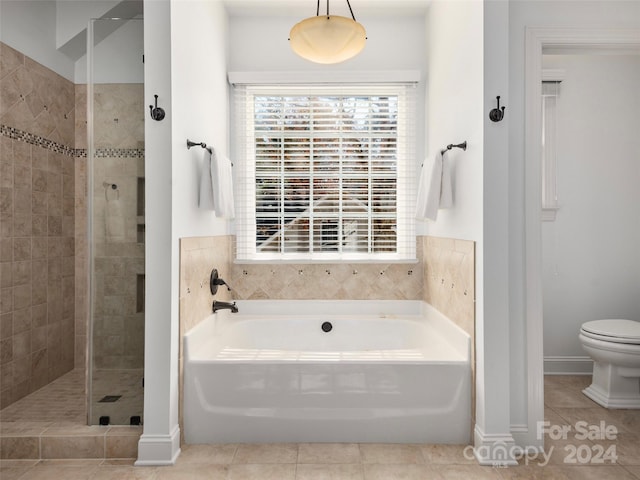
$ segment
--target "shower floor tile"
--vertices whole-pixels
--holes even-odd
[[[0,411],[0,422],[3,424],[7,422],[26,422],[25,425],[43,422],[62,422],[76,424],[86,424],[86,416],[85,373],[81,368],[69,372],[38,390],[10,405]]]

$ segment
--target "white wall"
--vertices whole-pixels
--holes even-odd
[[[172,275],[178,276],[178,272],[173,272],[172,201],[172,147],[171,136],[173,117],[171,98],[171,10],[169,1],[145,0],[144,30],[145,56],[145,103],[153,104],[153,94],[159,95],[159,105],[166,109],[166,117],[160,123],[145,117],[145,279],[145,354],[144,429],[138,445],[138,465],[172,464],[179,454],[179,433],[177,407],[178,371],[178,328],[173,316],[173,305],[179,299],[172,297]]]
[[[56,49],[56,2],[48,0],[1,0],[0,5],[0,40],[10,46],[69,80],[74,82],[74,61],[60,52]]]
[[[220,1],[147,0],[145,4],[145,94],[147,103],[152,103],[154,94],[159,94],[159,106],[165,108],[168,116],[161,122],[146,119],[146,217],[147,229],[146,256],[145,383],[145,415],[144,432],[140,440],[138,464],[166,464],[174,462],[179,452],[178,400],[179,284],[179,243],[181,237],[226,235],[229,231],[227,221],[214,218],[213,213],[200,211],[197,206],[198,166],[202,158],[202,149],[186,149],[186,139],[207,142],[222,154],[227,154],[228,132],[226,64],[227,20],[225,11]]]
[[[95,46],[94,51],[94,66],[93,79],[94,83],[144,83],[143,57],[144,51],[144,31],[143,18],[128,21]],[[74,83],[79,84],[87,83],[87,56],[83,55],[75,64],[74,71]],[[94,22],[94,29],[114,21],[101,19]],[[85,20],[85,25],[89,22]]]
[[[640,76],[640,55],[553,55],[544,57],[544,68],[562,68],[565,74],[557,104],[558,192],[561,207],[554,222],[542,222],[543,245],[544,357],[586,356],[578,339],[579,326],[586,321],[604,318],[628,318],[640,321],[640,217],[637,210],[640,203]],[[561,369],[571,365],[559,363]],[[555,366],[550,361],[546,370]]]
[[[273,16],[263,17],[229,16],[229,71],[238,72],[283,72],[294,71],[317,72],[357,72],[419,70],[422,79],[418,85],[418,104],[424,104],[426,67],[425,36],[425,25],[423,15],[406,16],[361,16],[354,5],[357,20],[365,27],[367,34],[367,43],[364,50],[356,57],[346,62],[333,65],[318,65],[303,59],[295,54],[289,46],[288,37],[291,27],[302,19],[301,17],[283,17]],[[423,110],[418,108],[417,131],[418,144],[416,151],[419,164],[424,156],[425,120]]]
[[[509,196],[509,291],[511,392],[511,425],[527,425],[528,399],[527,382],[525,304],[526,299],[525,282],[525,207],[524,146],[525,128],[524,119],[525,57],[524,59],[525,31],[526,26],[545,27],[581,27],[640,28],[640,2],[611,1],[591,2],[587,1],[559,2],[554,1],[520,0],[509,2],[509,101],[506,112],[509,117],[509,176],[508,180]]]
[[[488,111],[495,106],[495,96],[500,95],[508,102],[507,80],[508,66],[508,4],[504,2],[480,2],[471,0],[458,2],[435,1],[430,7],[427,21],[428,43],[428,102],[428,156],[432,157],[447,144],[468,141],[467,151],[453,149],[444,158],[452,167],[454,201],[452,209],[440,209],[436,222],[422,223],[422,230],[430,235],[472,240],[476,242],[476,426],[474,434],[476,446],[489,446],[498,441],[508,445],[512,440],[509,430],[509,370],[507,365],[509,320],[508,315],[507,220],[507,195],[506,178],[508,169],[507,150],[508,119],[498,125],[488,120]],[[478,458],[489,463],[492,458]]]
[[[440,209],[436,222],[419,222],[422,231],[430,235],[482,241],[483,113],[483,10],[481,2],[471,0],[467,1],[449,2],[443,0],[435,2],[430,6],[426,28],[428,49],[426,55],[428,66],[426,113],[428,138],[427,157],[431,158],[447,145],[467,141],[468,150],[452,149],[446,156],[452,170],[454,204],[452,209]]]

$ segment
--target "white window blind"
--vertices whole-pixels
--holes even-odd
[[[415,225],[414,221],[415,179],[415,86],[395,85],[334,86],[330,85],[236,86],[234,116],[236,137],[234,158],[238,164],[236,254],[238,260],[312,260],[324,261],[347,260],[403,260],[415,258]]]
[[[558,209],[557,184],[557,152],[556,111],[557,101],[560,90],[560,81],[542,81],[542,88],[542,199],[542,217],[543,221],[554,221],[556,217],[556,213]]]

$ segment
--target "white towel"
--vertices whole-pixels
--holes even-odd
[[[212,174],[212,156],[207,149],[204,149],[203,162],[201,170],[199,197],[199,207],[206,210],[214,210]]]
[[[423,166],[418,188],[416,212],[416,218],[436,221],[439,208],[450,208],[452,205],[452,193],[450,169],[448,163],[444,161],[443,155],[439,152],[435,157],[430,169],[426,166],[427,161]]]
[[[443,154],[442,157],[442,169],[441,186],[439,208],[444,209],[453,207],[452,181],[451,176],[450,161],[447,160]]]
[[[233,184],[232,167],[230,160],[225,157],[220,158],[213,149],[211,159],[211,176],[213,187],[213,203],[217,217],[233,218],[235,216],[234,209]]]

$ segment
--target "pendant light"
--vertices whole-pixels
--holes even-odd
[[[318,0],[316,16],[307,18],[294,25],[290,32],[289,40],[292,50],[301,57],[316,63],[331,64],[342,62],[356,56],[364,48],[366,41],[366,32],[363,26],[355,20],[355,16],[348,0],[347,1],[352,18],[329,15],[329,0],[327,0],[327,15],[319,16],[320,0]]]

